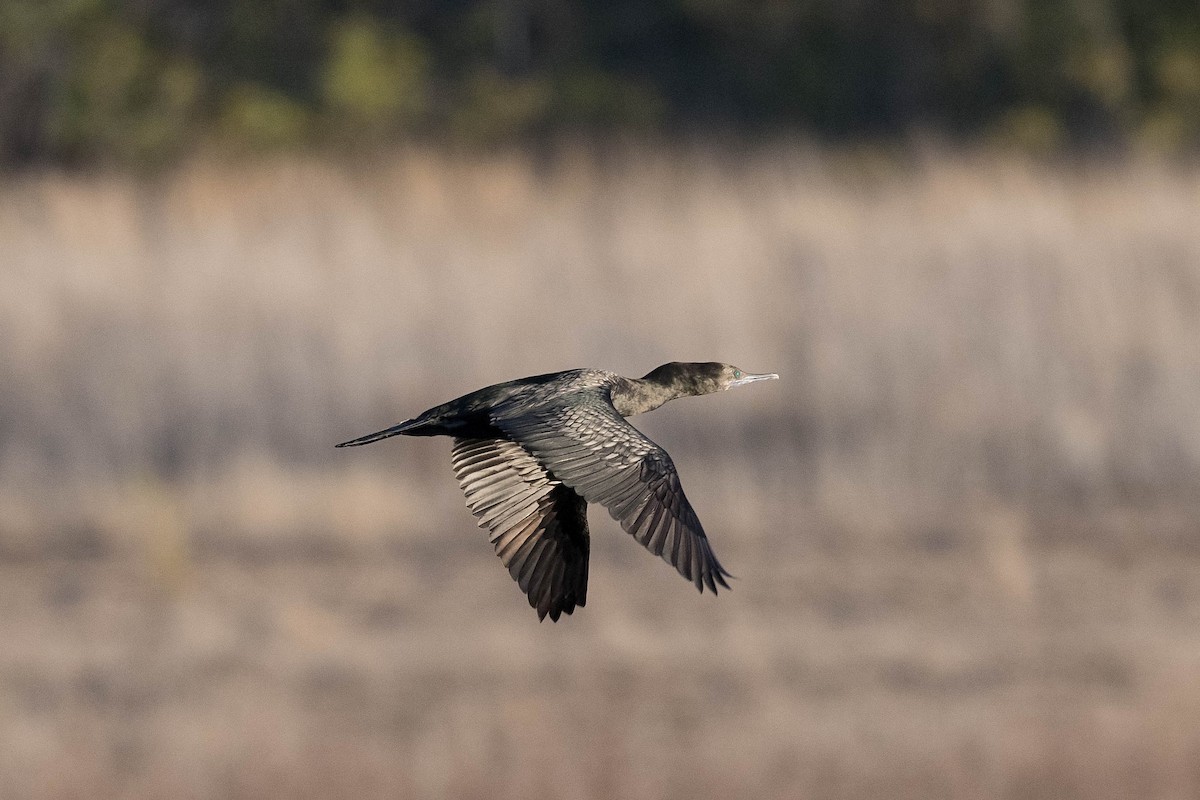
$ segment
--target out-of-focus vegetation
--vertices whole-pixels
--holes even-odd
[[[1200,361],[1200,171],[1155,159],[1065,168],[1022,157],[919,154],[904,164],[787,146],[729,152],[663,150],[459,155],[412,148],[364,163],[291,156],[238,165],[195,161],[156,180],[42,171],[5,181],[0,202],[0,795],[16,798],[477,798],[864,800],[1173,800],[1200,797]],[[636,375],[667,359],[717,359],[781,373],[780,382],[679,402],[633,421],[669,449],[721,559],[740,577],[728,593],[701,596],[594,508],[589,603],[568,620],[540,625],[461,500],[443,439],[401,439],[349,451],[331,446],[493,380],[588,364]]]
[[[1038,151],[1068,145],[1139,145],[1171,151],[1200,143],[1200,10],[1189,0],[1052,1],[967,3],[948,0],[765,3],[713,0],[643,3],[498,0],[441,4],[288,0],[201,2],[194,0],[6,0],[0,4],[0,162],[121,163],[153,165],[210,142],[246,149],[373,143],[415,137],[488,143],[562,131],[670,131],[697,124],[744,131],[795,129],[819,136],[906,136],[926,132],[1007,142]]]

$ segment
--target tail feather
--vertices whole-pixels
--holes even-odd
[[[364,445],[397,435],[403,434],[420,426],[422,423],[415,419],[410,419],[389,428],[337,444],[337,448]]]

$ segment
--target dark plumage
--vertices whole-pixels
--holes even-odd
[[[588,502],[603,504],[626,531],[656,555],[663,557],[700,590],[727,586],[727,573],[714,555],[700,523],[682,489],[670,456],[623,418],[652,410],[677,397],[712,393],[759,380],[778,378],[776,374],[748,374],[727,364],[669,362],[637,380],[602,370],[580,369],[530,377],[489,386],[433,408],[396,426],[336,445],[358,446],[396,435],[453,437],[452,464],[470,509],[489,534],[496,551],[540,617],[555,620],[586,602],[589,543],[586,508]]]

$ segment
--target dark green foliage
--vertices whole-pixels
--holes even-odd
[[[958,136],[1006,139],[1025,146],[1148,144],[1176,149],[1200,142],[1200,9],[1185,0],[1116,0],[1096,4],[1059,0],[970,3],[960,0],[752,2],[685,0],[669,2],[526,0],[451,3],[308,0],[3,0],[0,4],[0,162],[113,163],[153,165],[207,141],[253,149],[337,142],[353,147],[420,135],[487,143],[563,131],[672,130],[702,126],[757,132],[796,130],[819,136],[904,136],[927,129]]]

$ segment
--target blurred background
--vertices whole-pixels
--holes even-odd
[[[0,798],[792,798],[1183,798],[1200,796],[1200,23],[1191,1],[657,2],[653,3],[0,0]],[[540,624],[461,501],[443,439],[396,440],[349,452],[332,446],[494,381],[585,365],[637,376],[668,360],[723,360],[782,380],[666,407],[635,422],[671,452],[718,555],[739,579],[718,598],[697,593],[596,509],[589,604],[561,622]]]

